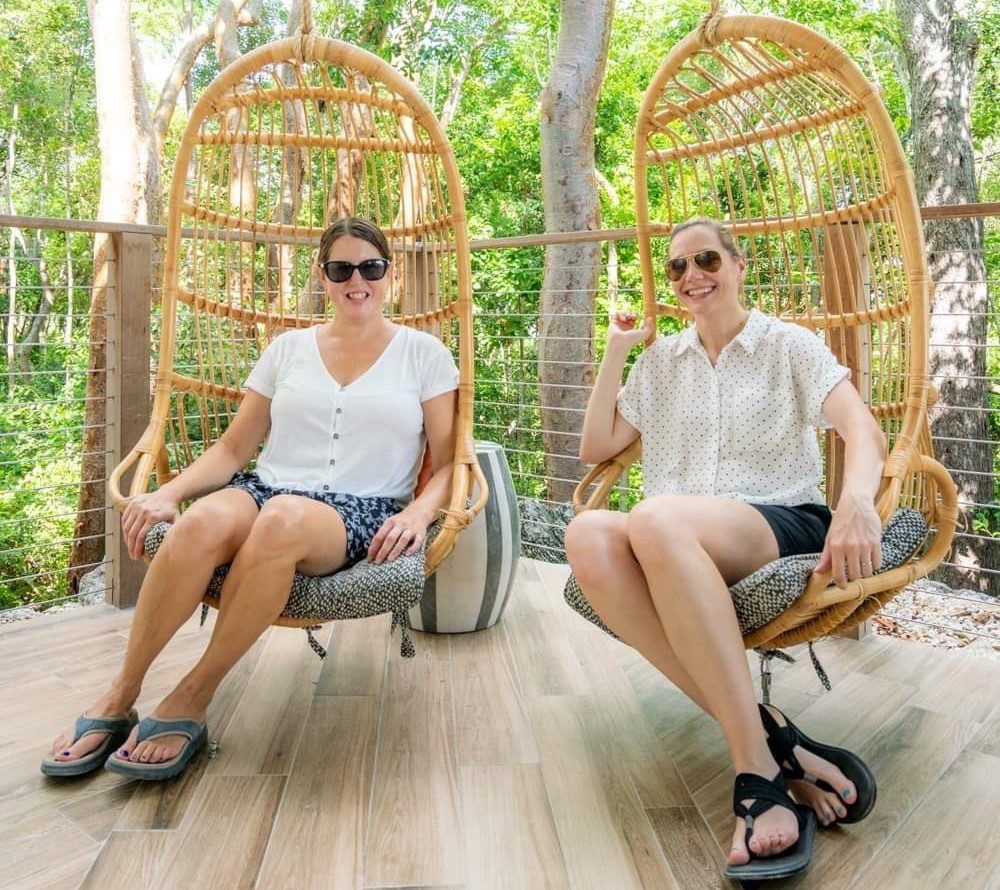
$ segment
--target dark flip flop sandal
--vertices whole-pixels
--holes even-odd
[[[845,824],[856,823],[868,816],[875,805],[877,794],[876,780],[872,772],[862,759],[849,750],[817,742],[808,737],[778,709],[773,708],[785,720],[785,725],[781,726],[765,705],[759,705],[760,714],[767,736],[768,747],[787,780],[805,780],[811,782],[821,789],[837,795],[848,812],[835,821]],[[847,803],[829,783],[805,772],[794,752],[795,746],[800,746],[835,765],[855,786],[857,796],[854,803]]]
[[[125,716],[120,718],[90,717],[84,714],[77,718],[72,741],[66,747],[70,747],[85,736],[96,734],[104,734],[105,738],[99,746],[88,754],[69,761],[56,760],[51,754],[42,760],[40,767],[42,774],[53,777],[74,777],[88,774],[102,767],[112,752],[127,738],[138,719],[136,712],[130,709]]]
[[[724,874],[734,880],[751,882],[782,879],[801,872],[808,868],[811,862],[813,843],[817,825],[815,815],[811,809],[797,804],[788,795],[783,777],[780,771],[773,781],[752,773],[741,773],[736,776],[733,797],[733,813],[746,821],[745,843],[751,860],[743,865],[727,865]],[[752,836],[755,819],[775,806],[782,806],[794,812],[798,822],[799,835],[795,844],[774,856],[760,857],[751,850],[749,843]],[[741,802],[747,799],[753,800],[752,806],[748,807]]]
[[[132,762],[119,757],[117,751],[106,759],[105,768],[110,771],[131,778],[147,781],[160,781],[174,777],[183,771],[192,759],[207,743],[207,724],[191,719],[166,720],[149,716],[139,722],[136,743],[171,735],[181,735],[187,739],[180,751],[173,758],[157,763]]]

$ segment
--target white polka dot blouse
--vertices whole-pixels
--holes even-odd
[[[714,369],[693,325],[674,335],[660,338],[638,358],[618,396],[618,413],[642,434],[644,488],[647,495],[666,493],[699,495],[789,506],[807,503],[826,503],[817,485],[821,477],[821,459],[815,430],[830,427],[821,410],[829,392],[851,372],[839,363],[824,342],[807,329],[752,309],[742,331],[721,351]]]

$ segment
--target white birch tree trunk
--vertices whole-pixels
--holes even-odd
[[[992,505],[994,483],[987,408],[986,361],[986,317],[988,301],[981,220],[959,219],[927,222],[925,229],[930,273],[936,285],[930,329],[930,369],[933,383],[940,391],[939,406],[932,426],[937,457],[951,470],[959,489],[959,500],[971,504]],[[978,200],[971,129],[971,103],[978,41],[973,24],[963,16],[957,0],[896,0],[909,85],[914,172],[917,198],[922,205],[970,203]],[[942,567],[935,575],[950,585],[1000,593],[1000,577],[980,571],[981,567],[1000,569],[1000,542],[957,537],[952,559],[960,568]],[[972,517],[980,508],[968,506],[964,510],[966,530],[972,532]],[[994,509],[991,518],[996,529],[1000,517]]]
[[[597,101],[604,75],[614,0],[562,0],[558,46],[541,99],[541,167],[546,231],[584,231],[600,229],[598,187],[595,172],[594,125]],[[577,458],[583,413],[594,377],[593,314],[601,261],[600,243],[559,245],[546,247],[539,325],[539,393],[549,499],[566,502],[586,469]]]
[[[114,222],[146,222],[145,211],[146,170],[144,153],[148,157],[140,123],[149,116],[141,107],[135,81],[137,68],[133,55],[134,47],[131,28],[129,0],[87,0],[94,45],[95,88],[101,180],[98,220]],[[107,356],[107,288],[112,282],[114,266],[109,237],[97,234],[94,244],[94,274],[90,321],[86,411],[81,480],[97,480],[81,486],[70,566],[86,566],[100,562],[104,553],[104,489],[106,438],[104,430]],[[69,570],[70,585],[75,585],[86,569]],[[148,295],[124,295],[125,297],[143,299]]]

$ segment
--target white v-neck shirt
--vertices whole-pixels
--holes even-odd
[[[821,411],[829,392],[851,372],[839,363],[824,342],[809,330],[752,309],[741,332],[721,351],[714,369],[693,325],[676,334],[659,339],[639,356],[618,396],[618,413],[642,434],[642,462],[645,494],[690,494],[788,506],[825,502],[818,487],[823,468],[815,429],[829,427]]]
[[[270,399],[270,431],[255,470],[266,484],[290,489],[411,500],[425,448],[422,402],[458,388],[458,371],[452,354],[438,339],[429,334],[401,325],[374,364],[359,377],[344,387],[333,378],[322,361],[315,327],[288,331],[273,340],[263,352],[243,385]]]

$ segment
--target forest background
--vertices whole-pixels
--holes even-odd
[[[9,228],[0,268],[0,293],[7,295],[0,334],[5,344],[0,370],[0,578],[17,579],[0,587],[0,609],[57,598],[74,589],[81,573],[65,573],[66,564],[89,565],[105,534],[101,524],[88,551],[80,542],[80,509],[101,512],[81,502],[81,479],[90,478],[81,457],[90,427],[85,371],[96,328],[89,314],[95,255],[93,236]],[[573,5],[555,0],[345,0],[315,3],[316,32],[352,42],[380,55],[417,84],[445,125],[465,183],[470,233],[474,239],[522,235],[560,228],[544,199],[546,96]],[[762,3],[748,0],[731,10],[783,16],[808,25],[843,46],[880,90],[901,138],[917,168],[920,203],[1000,201],[1000,5],[994,0],[968,2],[809,0]],[[0,20],[0,212],[23,216],[103,219],[93,9],[78,0],[4,0]],[[301,6],[288,0],[148,0],[132,5],[130,17],[137,84],[143,98],[136,106],[146,155],[144,199],[134,221],[160,223],[176,146],[193,101],[228,60],[287,33]],[[541,504],[566,501],[565,468],[542,453],[566,449],[565,441],[543,438],[545,410],[537,389],[518,389],[516,400],[532,416],[510,419],[504,382],[520,377],[546,291],[543,248],[475,253],[476,305],[486,323],[477,326],[477,434],[509,445],[520,495]],[[633,226],[632,142],[641,94],[664,54],[696,26],[707,4],[688,0],[594,0],[605,19],[594,48],[593,118],[594,220],[603,228]],[[1000,391],[1000,349],[984,349],[979,368],[984,383],[971,392],[981,432],[962,436],[985,439],[975,479],[962,484],[965,497],[983,507],[968,512],[966,530],[985,540],[1000,538],[1000,451]],[[599,246],[599,273],[587,291],[600,355],[611,273],[619,303],[634,301],[637,279],[633,242]],[[942,47],[950,70],[959,79],[953,100],[968,126],[929,126],[920,85],[938,74],[920,66],[940,63]],[[1000,281],[1000,224],[972,224],[965,248],[974,258],[968,280]],[[971,161],[963,182],[935,192],[920,174],[942,145],[957,138],[965,143],[945,146]],[[1000,287],[983,288],[984,342],[1000,343]],[[997,551],[978,546],[981,565]]]

